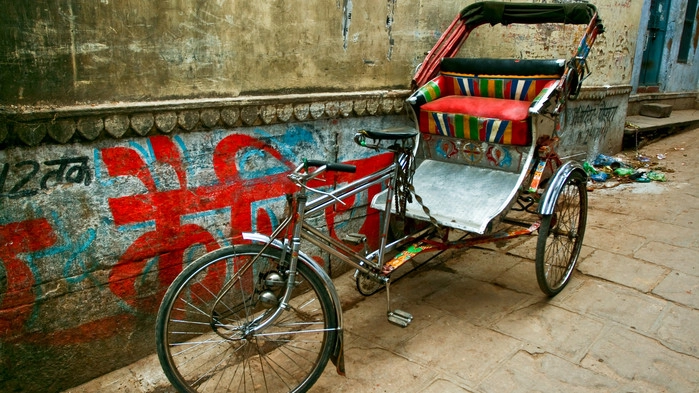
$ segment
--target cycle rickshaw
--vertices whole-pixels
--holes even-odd
[[[542,292],[552,297],[563,289],[572,274],[582,246],[587,214],[586,174],[579,162],[563,162],[554,149],[560,137],[564,137],[566,103],[578,97],[582,81],[589,72],[587,57],[596,38],[604,30],[594,5],[584,3],[544,4],[489,2],[474,3],[463,9],[426,58],[413,80],[414,93],[407,99],[416,127],[356,132],[355,141],[362,146],[395,153],[391,165],[329,192],[317,190],[317,178],[323,173],[355,171],[355,166],[306,159],[288,176],[299,188],[290,200],[289,215],[271,234],[243,233],[244,243],[210,252],[188,265],[169,287],[157,316],[156,336],[159,359],[169,380],[179,391],[306,391],[313,385],[330,359],[344,374],[342,310],[335,287],[325,271],[300,248],[306,242],[355,267],[358,290],[367,295],[386,288],[389,321],[407,327],[413,316],[390,306],[391,273],[417,254],[537,234],[535,274]],[[473,29],[485,24],[570,24],[587,26],[570,59],[480,59],[454,57]],[[380,230],[380,246],[374,251],[358,248],[325,234],[306,219],[341,201],[378,184],[386,188],[372,200],[372,207],[384,212]],[[469,235],[455,240],[448,234],[455,230]],[[363,243],[362,235],[356,235],[356,243]]]

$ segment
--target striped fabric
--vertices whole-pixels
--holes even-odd
[[[451,95],[454,93],[446,90],[446,83],[447,79],[441,75],[436,77],[428,82],[423,86],[413,93],[412,97],[416,97],[417,102],[421,105],[432,101],[442,96]]]
[[[528,119],[515,121],[486,118],[464,114],[459,114],[423,111],[420,115],[420,125],[421,131],[436,135],[464,138],[473,140],[512,145],[527,145],[531,143],[531,139]]]
[[[552,81],[558,79],[547,76],[519,77],[515,76],[489,76],[487,77],[463,74],[446,73],[440,76],[446,79],[443,83],[448,86],[445,90],[452,94],[460,95],[499,98],[526,101],[532,101],[547,84]]]
[[[545,86],[534,99],[531,103],[530,107],[534,112],[539,113],[542,107],[554,92],[553,90],[557,88],[559,84],[560,80],[556,80],[548,83]]]

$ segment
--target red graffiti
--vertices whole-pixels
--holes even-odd
[[[346,204],[336,204],[326,210],[326,220],[331,236],[337,238],[336,230],[337,224],[337,217],[344,213],[355,210],[355,214],[366,214],[364,221],[358,232],[362,234],[366,235],[369,247],[377,248],[379,242],[378,233],[380,216],[378,211],[372,209],[368,210],[362,210],[363,206],[359,206],[356,200],[357,196],[354,196],[342,201]],[[371,161],[363,160],[348,161],[347,164],[351,164],[357,167],[356,173],[336,173],[335,181],[338,185],[351,182],[357,179],[371,174],[379,168],[384,167],[390,164],[393,158],[392,154],[390,153],[372,157]],[[368,189],[367,196],[367,200],[362,202],[369,204],[373,196],[381,191],[381,185],[376,185]],[[356,248],[362,248],[364,245],[360,245]]]
[[[295,187],[285,176],[295,166],[270,145],[249,136],[235,134],[225,138],[217,145],[213,154],[213,168],[218,181],[216,185],[188,188],[185,167],[180,151],[168,137],[158,136],[149,139],[157,165],[167,165],[175,171],[181,187],[175,190],[158,191],[148,165],[134,149],[120,147],[102,149],[102,158],[110,176],[132,176],[138,178],[148,193],[109,199],[109,204],[116,226],[135,224],[153,221],[156,229],[143,235],[130,245],[111,271],[109,282],[111,291],[137,312],[154,313],[166,289],[183,268],[185,251],[194,246],[203,246],[208,252],[220,247],[209,231],[195,224],[182,224],[181,216],[221,209],[230,210],[231,238],[242,232],[254,230],[269,234],[272,228],[272,219],[263,208],[252,213],[253,202],[281,197],[295,191]],[[282,168],[260,176],[246,177],[240,170],[246,163],[244,158],[249,152],[251,157],[260,157],[264,162],[273,163]],[[350,163],[359,164],[357,174],[334,177],[329,175],[324,184],[329,185],[339,182],[347,182],[371,172],[379,165],[385,165],[390,156],[380,156],[369,165],[366,161]],[[140,285],[145,274],[155,280],[154,289]],[[376,228],[379,215],[375,214],[365,221],[364,226]],[[330,207],[327,212],[328,223],[332,232],[336,212]],[[373,194],[380,190],[378,185],[369,192]],[[354,200],[350,200],[346,209],[351,208]],[[157,267],[149,262],[156,261]]]
[[[35,279],[34,275],[25,261],[20,258],[20,254],[39,251],[52,246],[57,240],[50,224],[45,218],[36,219],[13,223],[0,226],[0,262],[3,263],[7,278],[5,294],[0,297],[0,337],[8,337],[20,331],[31,314],[33,309],[36,296],[34,292]]]
[[[24,343],[59,346],[73,345],[88,342],[107,339],[115,336],[120,333],[131,332],[136,324],[137,320],[132,315],[123,313],[121,314],[107,317],[90,321],[71,328],[49,332],[28,332],[22,335],[20,340],[8,340],[8,342],[17,341]]]
[[[110,272],[108,289],[136,313],[154,314],[165,291],[187,261],[187,252],[193,247],[201,247],[208,252],[220,246],[210,230],[199,225],[182,222],[182,216],[223,209],[230,212],[230,233],[222,234],[232,239],[241,232],[254,230],[269,234],[275,221],[265,209],[252,207],[259,201],[276,199],[295,191],[295,186],[285,177],[295,165],[266,142],[244,135],[232,135],[223,139],[215,148],[212,159],[216,180],[213,185],[190,187],[182,151],[166,135],[149,138],[152,163],[148,162],[136,149],[121,147],[105,148],[100,155],[110,177],[129,176],[138,179],[145,189],[145,193],[108,199],[109,206],[117,227],[153,222],[154,228],[136,239],[128,246]],[[0,263],[6,276],[0,296],[0,338],[7,342],[18,341],[40,344],[67,345],[109,338],[118,330],[131,329],[137,321],[132,313],[124,313],[106,317],[54,332],[24,332],[24,328],[37,308],[36,277],[24,254],[45,250],[56,245],[58,236],[46,218],[0,225]],[[374,240],[378,232],[379,212],[367,210],[366,205],[382,186],[376,185],[362,195],[348,198],[345,205],[335,205],[325,210],[326,221],[332,236],[336,236],[336,228],[342,225],[349,213],[364,220],[359,231]],[[346,162],[357,166],[357,173],[327,174],[325,179],[313,183],[314,187],[326,187],[348,183],[390,163],[391,155],[385,154],[366,159]],[[167,168],[179,185],[177,189],[159,190],[157,178],[151,169],[158,166]],[[246,166],[246,156],[277,166],[268,172],[256,173]],[[205,280],[224,280],[225,272],[213,272]],[[324,262],[319,256],[313,256],[320,264]],[[370,246],[376,246],[376,241],[370,241]]]

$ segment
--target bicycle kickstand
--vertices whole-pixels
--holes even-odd
[[[412,314],[402,310],[397,309],[391,310],[390,287],[390,280],[386,283],[387,305],[387,315],[388,321],[399,326],[403,327],[407,327],[411,322],[413,318]]]

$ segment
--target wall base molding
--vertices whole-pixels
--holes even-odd
[[[52,107],[19,107],[13,106],[0,108],[0,149],[12,146],[36,146],[40,144],[63,144],[71,142],[88,142],[104,138],[120,139],[132,137],[228,127],[244,127],[339,118],[398,114],[405,112],[405,101],[411,90],[377,90],[360,92],[320,93],[175,100]],[[631,86],[584,87],[580,93],[579,100],[603,100],[606,96],[628,95],[631,91]]]
[[[121,138],[154,134],[170,134],[176,130],[183,131],[221,127],[257,126],[281,123],[289,123],[325,119],[397,114],[405,112],[404,101],[410,95],[410,90],[381,90],[343,93],[321,93],[241,97],[231,98],[175,100],[53,107],[12,107],[0,108],[0,142],[5,146],[21,145],[34,146],[44,143],[64,144],[73,141],[92,141],[102,138]]]

